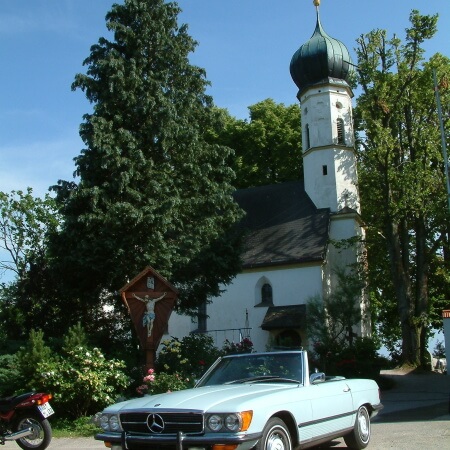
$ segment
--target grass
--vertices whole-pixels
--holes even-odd
[[[57,419],[51,420],[51,422],[53,433],[53,437],[58,438],[92,437],[101,430],[92,422],[92,417],[82,417],[74,420],[64,419]]]

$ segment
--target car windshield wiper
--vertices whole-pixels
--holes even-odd
[[[301,383],[299,380],[296,380],[288,378],[284,378],[279,376],[268,375],[264,375],[262,376],[258,376],[245,378],[231,381],[224,383],[225,384],[234,384],[247,383],[270,382],[286,382],[298,384]]]
[[[267,376],[267,378],[262,379],[252,380],[252,382],[281,382],[286,383],[286,382],[290,383],[301,384],[302,382],[298,380],[287,378],[282,377],[278,376]]]

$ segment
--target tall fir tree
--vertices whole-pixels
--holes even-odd
[[[73,304],[71,322],[88,320],[101,312],[103,301],[149,264],[180,289],[179,306],[182,311],[193,313],[199,304],[218,294],[220,284],[229,282],[240,269],[239,248],[240,240],[234,226],[242,213],[232,197],[234,174],[230,167],[231,150],[226,147],[208,143],[204,134],[222,125],[214,111],[212,99],[206,93],[208,83],[204,70],[189,63],[189,56],[197,44],[188,34],[186,25],[178,25],[179,6],[175,3],[166,3],[162,0],[125,0],[124,5],[115,4],[106,16],[107,27],[115,39],[100,38],[85,61],[87,73],[77,75],[71,88],[82,90],[93,105],[93,112],[85,115],[79,132],[86,146],[75,159],[77,182],[59,181],[55,188],[64,222],[61,232],[53,237],[52,251],[61,281]]]

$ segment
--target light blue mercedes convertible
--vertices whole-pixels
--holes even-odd
[[[382,407],[378,386],[375,381],[363,379],[346,379],[342,377],[328,377],[323,373],[309,372],[307,351],[287,351],[281,352],[241,354],[226,356],[218,359],[192,389],[144,397],[115,404],[105,409],[100,416],[101,431],[95,438],[104,441],[106,446],[114,450],[124,449],[133,450],[250,450],[292,450],[296,448],[307,448],[342,437],[349,448],[362,449],[369,444],[371,432],[370,419],[375,416]]]

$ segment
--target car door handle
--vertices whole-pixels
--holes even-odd
[[[344,392],[349,392],[351,390],[350,387],[349,388],[348,386],[344,388],[343,391]]]

